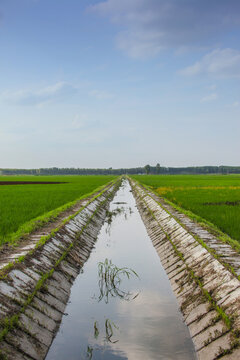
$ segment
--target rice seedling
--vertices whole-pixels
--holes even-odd
[[[121,285],[124,278],[130,279],[130,277],[135,277],[139,278],[138,274],[132,269],[126,267],[120,268],[113,264],[112,261],[106,258],[104,262],[98,262],[98,271],[99,281],[98,281],[100,293],[98,299],[99,302],[104,299],[105,303],[109,303],[109,298],[114,297],[118,297],[124,300],[128,301],[136,298],[138,294],[135,295],[128,291],[121,289]]]

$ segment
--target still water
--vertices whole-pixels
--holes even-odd
[[[160,359],[167,360],[185,360],[196,359],[192,341],[187,328],[184,323],[175,298],[172,292],[169,281],[152,244],[136,207],[129,183],[125,182],[119,190],[110,205],[111,212],[102,228],[92,254],[84,266],[83,270],[76,279],[73,285],[70,298],[66,310],[67,316],[64,316],[59,330],[46,358],[48,360],[106,359],[119,360],[127,359],[132,360]],[[106,280],[111,272],[124,267],[126,268],[125,272],[118,271],[111,284]],[[106,261],[111,265],[105,273],[99,264]],[[128,270],[129,280],[126,272]]]

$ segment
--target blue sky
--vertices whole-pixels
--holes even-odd
[[[0,0],[0,167],[34,168],[55,166],[62,167],[132,167],[159,163],[164,166],[216,165],[239,165],[240,141],[240,0],[99,0]]]

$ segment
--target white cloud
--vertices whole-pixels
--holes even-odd
[[[131,57],[136,58],[146,58],[155,56],[164,48],[160,44],[162,35],[157,32],[147,32],[149,33],[141,32],[129,32],[125,31],[127,32],[122,32],[118,35],[117,40],[117,46]]]
[[[64,100],[65,98],[74,94],[78,91],[78,88],[72,85],[65,82],[57,82],[59,83],[35,90],[21,90],[13,92],[11,91],[5,91],[3,94],[3,98],[4,98],[11,103],[22,105],[40,105],[49,102],[60,100]]]
[[[217,86],[214,84],[213,84],[209,86],[209,90],[213,90],[212,91],[216,90]]]
[[[180,71],[181,74],[191,76],[201,74],[206,74],[211,75],[217,77],[240,77],[240,51],[228,48],[224,49],[217,49],[211,52],[203,57],[198,61],[194,64]]]
[[[209,1],[189,0],[184,1],[174,0],[105,0],[88,8],[90,11],[107,17],[120,28],[117,38],[117,46],[131,57],[142,57],[153,56],[159,53],[163,48],[173,48],[176,50],[189,47],[205,47],[216,43],[226,31],[240,25],[240,19],[239,14],[240,8],[240,4],[239,0],[213,0]]]
[[[114,97],[114,95],[105,91],[99,90],[91,90],[89,93],[89,95],[94,97],[100,100],[102,100],[109,99]]]
[[[211,94],[206,96],[201,99],[201,103],[210,102],[211,102],[217,99],[218,97],[219,96],[215,93],[213,93]]]
[[[83,114],[79,115],[78,113],[77,115],[75,115],[73,120],[71,121],[70,126],[68,123],[68,129],[75,130],[73,131],[78,130],[79,130],[84,128],[86,124],[86,122],[88,119],[87,115]]]

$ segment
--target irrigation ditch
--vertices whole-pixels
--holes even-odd
[[[149,190],[130,178],[122,182],[120,178],[107,185],[104,189],[83,202],[53,231],[40,233],[11,254],[4,253],[1,259],[0,298],[0,359],[52,360],[71,359],[162,359],[185,360],[189,359],[212,360],[216,359],[233,360],[240,358],[239,338],[240,332],[240,294],[239,267],[240,257],[228,244],[224,244],[185,216],[178,212]],[[79,356],[79,349],[84,347],[86,351]],[[122,283],[121,275],[127,279]]]

